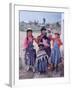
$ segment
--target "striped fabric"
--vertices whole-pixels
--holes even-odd
[[[39,72],[46,72],[48,68],[48,56],[45,51],[46,50],[40,50],[37,52],[36,65],[36,70]]]

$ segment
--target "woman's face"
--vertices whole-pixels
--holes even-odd
[[[32,32],[30,30],[27,35],[28,35],[28,37],[32,36]]]
[[[42,35],[46,35],[46,31],[44,30],[40,33],[42,33]]]

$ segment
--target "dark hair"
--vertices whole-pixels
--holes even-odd
[[[41,33],[44,29],[46,32],[46,29],[44,25],[41,29]]]
[[[44,45],[43,44],[39,44],[38,47],[44,47]]]
[[[29,28],[27,31],[28,34],[28,32],[32,32],[31,28],[30,30]]]
[[[28,39],[28,32],[32,32],[31,28],[30,30],[29,28],[27,31],[27,41]],[[32,37],[33,37],[33,36],[32,35]]]

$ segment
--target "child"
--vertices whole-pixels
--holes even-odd
[[[29,70],[30,68],[34,71],[33,72],[35,71],[34,67],[36,58],[36,50],[34,49],[33,42],[34,38],[32,34],[32,30],[30,29],[27,30],[27,35],[24,42],[24,47],[26,51],[25,52],[25,63],[28,67],[27,70]]]
[[[45,51],[44,49],[44,45],[41,43],[37,46],[39,46],[39,49],[37,53],[36,62],[36,70],[41,74],[42,73],[46,73],[48,69],[48,56]]]
[[[53,48],[51,52],[51,60],[53,67],[52,71],[53,70],[55,69],[57,73],[58,69],[58,65],[61,61],[60,46],[62,45],[62,42],[61,41],[58,33],[55,33],[55,38],[51,39],[53,40]]]

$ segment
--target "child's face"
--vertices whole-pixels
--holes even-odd
[[[55,34],[55,38],[58,38],[58,34]]]
[[[42,47],[40,45],[39,49],[42,50]]]
[[[47,36],[50,36],[52,34],[48,32],[47,31]]]
[[[38,48],[41,50],[44,48],[41,46]]]
[[[32,32],[30,30],[28,33],[28,37],[32,36]]]

